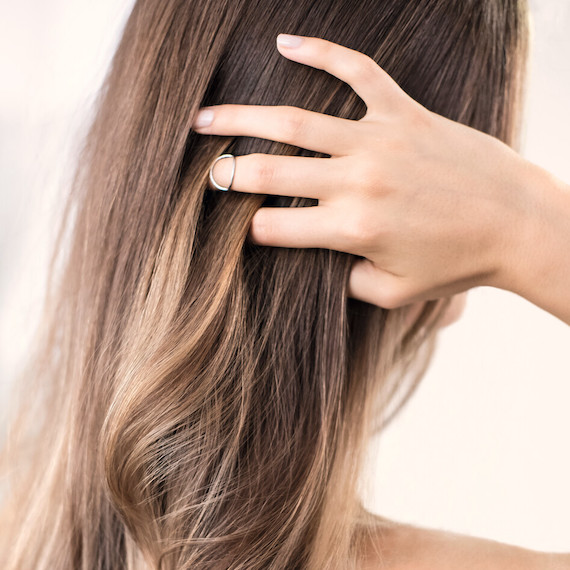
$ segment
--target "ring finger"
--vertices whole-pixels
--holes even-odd
[[[313,198],[323,201],[331,198],[339,186],[344,186],[342,182],[346,169],[343,165],[344,160],[336,158],[313,158],[255,153],[235,157],[236,163],[234,177],[230,189],[236,191],[261,194],[268,194],[284,196]],[[213,177],[217,184],[226,187],[230,184],[233,164],[231,158],[222,158],[215,163],[212,172]]]

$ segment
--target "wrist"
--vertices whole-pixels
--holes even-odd
[[[567,261],[570,250],[570,187],[541,167],[519,157],[520,161],[514,179],[518,195],[516,211],[511,218],[510,228],[505,228],[503,239],[504,248],[495,286],[516,293],[550,312],[558,312],[556,290],[570,283],[570,265]]]
[[[535,247],[540,243],[541,229],[546,214],[542,211],[547,207],[544,194],[547,184],[544,171],[535,165],[527,161],[522,156],[516,155],[513,166],[507,174],[508,180],[508,199],[506,211],[503,213],[498,242],[499,246],[499,260],[497,264],[496,282],[492,285],[520,294],[527,288],[526,280],[537,270],[532,267],[537,264]]]

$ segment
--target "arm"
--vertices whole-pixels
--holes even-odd
[[[521,186],[530,198],[530,208],[521,218],[518,231],[512,233],[514,239],[504,255],[504,276],[495,283],[491,284],[514,292],[554,315],[566,323],[570,325],[570,187],[543,169],[533,164],[527,162],[521,165],[518,173]]]

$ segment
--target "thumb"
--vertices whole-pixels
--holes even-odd
[[[404,285],[401,279],[393,274],[377,267],[369,260],[364,258],[362,259],[356,259],[352,266],[348,284],[348,297],[350,297],[388,309],[392,309],[403,306],[409,303],[408,297],[404,289]]]

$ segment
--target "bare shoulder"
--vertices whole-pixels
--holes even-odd
[[[555,554],[536,551],[486,539],[433,529],[417,527],[391,521],[389,525],[383,525],[373,531],[365,542],[361,570],[552,570],[570,570],[570,554]]]

